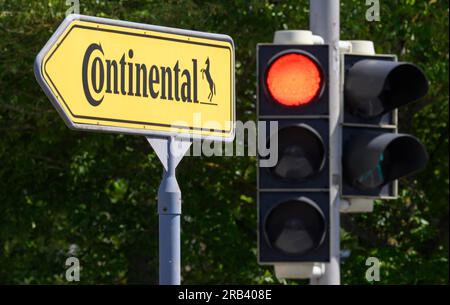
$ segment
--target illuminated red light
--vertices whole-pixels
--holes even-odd
[[[266,84],[269,92],[275,101],[287,106],[297,106],[307,104],[313,100],[318,94],[322,86],[322,80],[321,69],[313,59],[304,55],[296,53],[289,53],[278,58],[271,64],[266,75]]]

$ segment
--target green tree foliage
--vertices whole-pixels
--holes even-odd
[[[65,16],[66,1],[0,0],[0,283],[65,283],[65,259],[74,253],[81,261],[81,283],[157,283],[158,268],[156,196],[161,174],[161,164],[143,137],[75,132],[66,127],[34,79],[33,59]],[[448,283],[448,183],[448,1],[380,0],[381,22],[365,21],[366,4],[361,0],[343,0],[341,5],[342,39],[373,39],[378,53],[396,53],[400,59],[418,63],[430,78],[431,88],[429,96],[400,113],[401,131],[416,134],[427,146],[431,159],[426,171],[401,182],[401,197],[395,201],[377,203],[373,214],[342,217],[343,248],[352,250],[351,256],[342,263],[343,283],[365,283],[366,257],[375,256],[381,260],[381,283]],[[177,173],[183,194],[182,243],[182,275],[184,283],[278,283],[271,268],[258,266],[256,258],[255,158],[247,157],[187,157],[182,162]],[[218,1],[189,0],[185,1],[94,1],[80,0],[81,14],[196,30],[223,33],[233,36],[236,46],[237,118],[243,121],[255,119],[255,47],[257,42],[271,42],[274,30],[308,28],[308,1],[246,1],[242,0]]]

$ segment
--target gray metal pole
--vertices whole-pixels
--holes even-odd
[[[330,45],[329,76],[329,84],[330,104],[329,108],[330,136],[330,209],[330,227],[331,255],[330,262],[325,265],[325,274],[316,279],[311,279],[310,284],[340,285],[340,235],[339,188],[341,161],[341,132],[340,117],[341,113],[339,83],[340,78],[339,71],[339,53],[340,23],[339,12],[340,0],[310,0],[310,29],[315,35],[319,35],[323,37],[326,44]]]
[[[159,236],[159,283],[162,285],[180,285],[180,228],[181,206],[181,192],[175,176],[176,162],[172,149],[172,143],[174,140],[171,136],[167,142],[167,170],[164,170],[163,178],[158,191]]]

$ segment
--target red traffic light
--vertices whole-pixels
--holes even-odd
[[[314,100],[320,93],[323,86],[323,74],[322,69],[316,60],[306,54],[296,53],[286,53],[273,60],[266,73],[266,82],[267,90],[275,101],[286,106],[297,106],[307,104]]]

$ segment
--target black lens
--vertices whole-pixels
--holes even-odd
[[[285,253],[294,255],[303,254],[318,247],[323,242],[326,232],[326,226],[324,216],[315,203],[305,198],[287,201],[277,205],[268,215],[265,222],[265,230],[268,241],[271,246]]]
[[[319,172],[323,167],[325,160],[325,150],[323,142],[319,134],[309,126],[302,124],[283,128],[278,131],[278,140],[279,154],[277,164],[271,168],[271,172],[276,176],[285,180],[294,181],[301,181]]]

